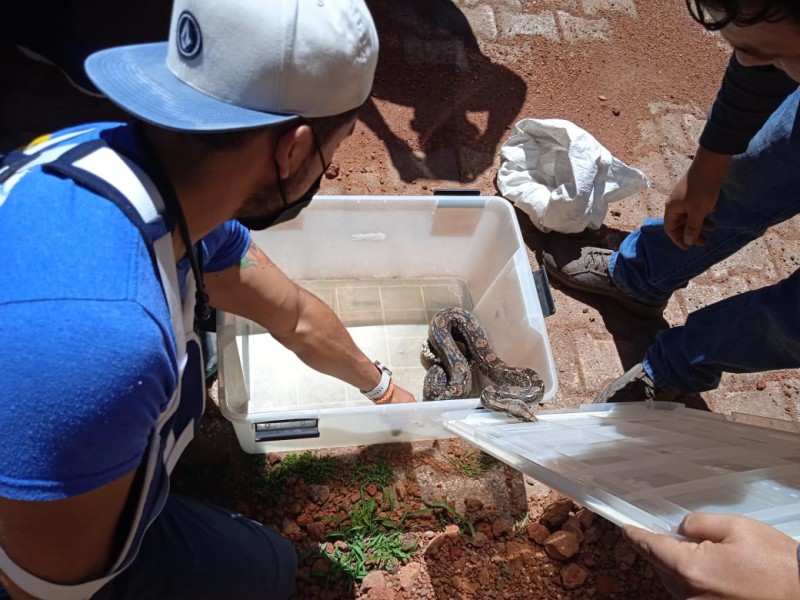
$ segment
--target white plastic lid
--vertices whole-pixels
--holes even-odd
[[[579,412],[540,412],[538,422],[522,423],[498,413],[483,410],[447,412],[443,416],[445,428],[491,455],[556,490],[619,525],[633,524],[654,532],[673,534],[685,515],[690,512],[741,514],[764,522],[800,541],[800,438],[798,434],[731,422],[722,416],[672,403],[583,405]]]

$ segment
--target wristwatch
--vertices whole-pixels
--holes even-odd
[[[373,363],[381,373],[381,378],[376,387],[368,391],[360,390],[362,394],[372,401],[374,401],[384,395],[389,388],[392,376],[391,370],[376,359]]]

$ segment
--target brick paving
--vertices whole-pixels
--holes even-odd
[[[659,216],[667,193],[688,165],[727,57],[720,44],[680,13],[685,10],[682,0],[625,0],[472,0],[380,3],[370,2],[380,27],[383,54],[409,69],[401,78],[379,71],[375,97],[355,135],[342,152],[359,157],[360,146],[374,148],[369,155],[347,163],[347,175],[325,183],[322,193],[380,193],[427,194],[436,187],[473,187],[488,195],[498,194],[493,182],[498,167],[497,150],[520,117],[558,116],[587,126],[623,159],[645,171],[653,184],[650,190],[612,206],[600,239],[615,242],[648,216]],[[672,298],[662,323],[639,322],[612,303],[553,290],[558,312],[546,322],[560,376],[559,407],[573,407],[592,399],[610,380],[639,360],[659,327],[681,324],[692,310],[731,295],[767,285],[793,272],[800,264],[800,220],[792,219],[701,276]],[[0,150],[8,150],[43,132],[84,121],[124,118],[109,102],[88,98],[73,90],[55,69],[23,59],[7,41],[0,45],[0,67],[5,77],[0,99]],[[800,404],[800,376],[793,370],[750,375],[725,375],[719,389],[703,395],[712,410],[725,413],[736,411],[796,421]],[[680,46],[671,36],[685,27],[694,53],[665,56],[665,62],[678,56],[686,76],[654,88],[649,98],[627,70],[640,57],[619,51],[629,32],[656,13],[673,20],[652,23],[653,43]],[[104,14],[107,5],[96,2],[95,24],[104,42],[124,37],[126,41],[158,39],[166,26],[160,19],[164,9],[140,2],[136,19]],[[610,102],[598,101],[598,89],[560,91],[569,81],[547,77],[556,71],[583,82],[588,59],[597,68]],[[518,212],[534,267],[544,239]],[[685,90],[694,76],[698,79],[696,96],[668,93],[668,83]],[[424,83],[416,94],[407,81],[434,77],[444,88]],[[703,64],[714,76],[708,80],[692,72]],[[655,62],[648,72],[658,81],[663,66]],[[584,104],[561,100],[585,92]],[[611,106],[623,109],[618,120],[611,118]],[[534,109],[546,105],[547,115]]]

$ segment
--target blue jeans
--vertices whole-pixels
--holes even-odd
[[[769,228],[800,213],[800,122],[798,118],[799,90],[788,98],[753,139],[745,153],[734,157],[728,176],[722,186],[716,210],[711,217],[716,225],[715,231],[706,234],[707,245],[684,251],[674,245],[665,232],[662,219],[649,219],[635,232],[628,236],[610,260],[609,267],[613,281],[625,293],[645,303],[657,305],[666,301],[675,290],[685,287],[689,281],[759,237]],[[644,358],[644,368],[659,387],[689,392],[698,392],[717,388],[723,372],[741,373],[800,367],[800,270],[779,283],[731,297],[689,314],[684,326],[671,328],[660,333]]]
[[[171,600],[194,599],[221,600],[237,598],[283,600],[294,592],[297,561],[296,553],[291,543],[275,531],[225,509],[177,495],[171,494],[162,512],[147,531],[137,557],[130,566],[93,596],[91,600]],[[7,597],[0,585],[0,599]]]

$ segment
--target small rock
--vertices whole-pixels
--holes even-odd
[[[313,522],[308,524],[306,528],[310,538],[314,541],[321,542],[325,540],[325,528],[323,523],[317,522]]]
[[[313,522],[313,518],[310,514],[304,513],[297,517],[296,524],[301,527],[306,527]]]
[[[406,495],[406,485],[402,481],[395,483],[395,490],[398,500],[404,500]]]
[[[339,176],[340,170],[339,166],[335,164],[331,164],[325,172],[325,177],[328,179],[334,179]]]
[[[583,529],[587,529],[594,523],[595,517],[594,513],[585,508],[582,508],[577,512],[575,516]]]
[[[561,570],[561,578],[563,587],[568,590],[573,590],[582,586],[585,582],[588,576],[588,572],[578,564],[572,563]]]
[[[447,524],[444,531],[445,535],[453,536],[458,534],[460,530],[459,526],[455,524]]]
[[[361,589],[362,593],[374,588],[385,588],[386,586],[385,577],[383,571],[373,571],[365,576],[361,584]]]
[[[594,524],[587,528],[584,533],[584,543],[593,544],[597,542],[600,538],[602,534],[601,528]]]
[[[408,550],[416,550],[419,546],[419,541],[414,533],[410,532],[406,532],[400,535],[400,539],[403,549]]]
[[[558,529],[565,523],[573,508],[573,502],[566,498],[561,498],[549,505],[544,511],[539,521],[552,531]]]
[[[525,527],[525,532],[528,538],[539,544],[544,544],[545,541],[551,534],[550,530],[540,523],[530,523]]]
[[[486,535],[479,531],[476,531],[474,535],[472,536],[471,541],[472,545],[478,548],[483,547],[487,543],[488,539]]]
[[[622,111],[618,108],[614,108],[613,110],[612,108],[612,114],[615,116],[620,116],[621,112]]]
[[[465,506],[464,515],[465,517],[474,523],[480,522],[486,520],[487,516],[485,507],[482,501],[476,498],[465,498],[464,501]]]
[[[506,543],[506,548],[505,555],[508,561],[513,561],[524,556],[530,556],[532,551],[529,544],[514,542],[510,541]]]
[[[375,496],[377,492],[377,487],[374,483],[370,483],[367,487],[366,489],[367,493],[371,496]]]
[[[558,531],[550,536],[545,542],[545,550],[550,557],[557,560],[566,560],[576,555],[580,549],[580,545],[578,539],[573,533],[565,531]]]
[[[293,521],[291,519],[285,518],[282,523],[281,527],[281,531],[288,537],[292,537],[300,534],[301,530],[299,526]]]
[[[766,389],[767,385],[766,381],[762,379],[760,379],[756,384],[756,388],[758,391],[762,391]]]
[[[487,587],[492,580],[492,576],[489,571],[489,570],[485,568],[481,568],[478,573],[478,580],[480,584]]]
[[[607,101],[607,97],[603,95],[599,95],[598,98],[599,100],[604,102]]]
[[[584,538],[584,534],[579,521],[575,516],[570,516],[564,524],[561,529],[563,531],[568,531],[574,534],[580,543]]]
[[[422,566],[416,562],[410,562],[399,569],[397,578],[400,585],[403,590],[408,591],[414,589],[415,584],[421,572]]]
[[[307,496],[314,502],[319,505],[323,505],[330,495],[330,491],[328,487],[323,485],[310,484],[306,491]]]
[[[436,536],[435,532],[431,531],[425,531],[423,534],[423,539],[427,540],[431,540]]]
[[[514,525],[509,519],[499,518],[492,523],[492,535],[498,539],[507,534],[513,529]]]

